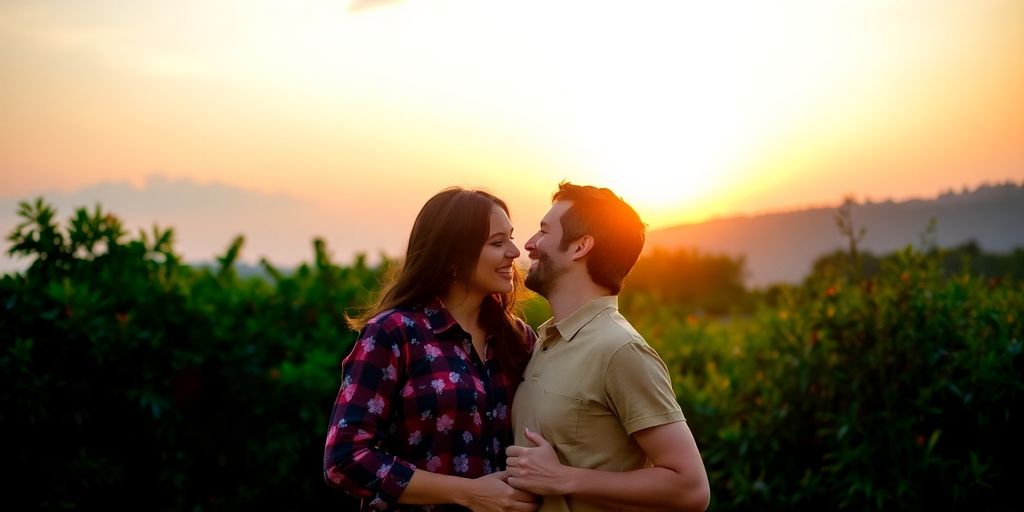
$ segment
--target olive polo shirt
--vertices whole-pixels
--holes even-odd
[[[550,319],[538,328],[540,336],[514,399],[512,413],[516,446],[533,446],[525,439],[524,426],[542,434],[552,444],[562,463],[575,467],[611,471],[627,471],[648,466],[647,457],[631,435],[639,430],[685,420],[674,394],[667,367],[658,355],[617,310],[617,296],[605,296],[590,301],[557,324]],[[540,511],[596,511],[613,510],[589,503],[559,496],[545,498]]]

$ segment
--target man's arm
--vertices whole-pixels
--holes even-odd
[[[399,498],[398,503],[409,504],[439,504],[456,503],[476,512],[534,512],[537,508],[537,501],[534,496],[526,492],[507,485],[507,476],[505,472],[492,473],[475,479],[471,479],[416,470],[408,485]]]
[[[532,448],[514,446],[507,448],[508,483],[514,487],[539,495],[569,495],[575,498],[608,506],[640,510],[704,511],[709,504],[710,494],[708,479],[693,436],[685,422],[674,422],[637,431],[632,435],[654,466],[625,472],[617,472],[577,468],[561,464],[550,443],[539,434],[526,430],[526,437],[537,446]]]

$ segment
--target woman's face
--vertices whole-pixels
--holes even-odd
[[[514,261],[521,253],[512,241],[512,232],[513,228],[507,215],[503,209],[496,205],[491,209],[489,233],[480,253],[479,259],[468,286],[473,290],[488,295],[494,293],[510,293],[513,289]]]

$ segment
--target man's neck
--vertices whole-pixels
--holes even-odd
[[[587,303],[600,297],[612,295],[609,290],[594,283],[588,279],[584,280],[574,281],[565,280],[558,283],[556,290],[552,290],[548,299],[553,315],[553,319],[556,324],[566,318]]]

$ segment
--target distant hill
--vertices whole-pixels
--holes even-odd
[[[855,226],[867,229],[861,247],[878,254],[918,243],[932,218],[936,220],[936,242],[945,248],[974,239],[985,252],[1006,252],[1024,245],[1024,184],[983,185],[975,190],[944,193],[933,199],[854,203],[851,211]],[[656,248],[694,247],[704,252],[746,256],[747,284],[758,286],[776,282],[797,282],[807,275],[815,258],[827,252],[846,247],[846,243],[836,226],[835,215],[840,205],[830,208],[820,208],[745,217],[726,218],[650,231],[646,251]]]

